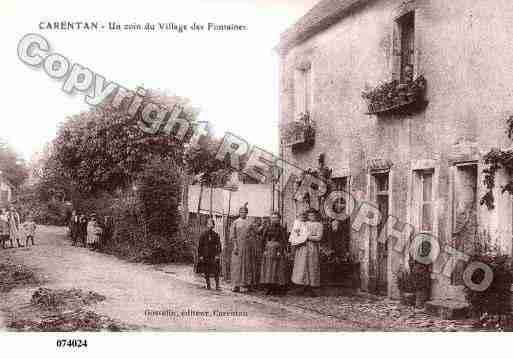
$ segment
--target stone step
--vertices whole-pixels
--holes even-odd
[[[463,319],[467,317],[469,311],[469,307],[468,303],[464,302],[446,299],[447,300],[435,300],[429,301],[425,303],[425,310],[430,314],[440,317],[440,318],[449,320],[456,319]]]

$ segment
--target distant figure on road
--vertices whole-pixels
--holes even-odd
[[[10,240],[9,221],[8,216],[5,210],[0,209],[0,241],[3,249],[5,249],[6,241]],[[12,239],[11,241],[11,249],[14,245]]]
[[[80,216],[78,215],[76,210],[73,210],[69,221],[69,226],[70,236],[72,243],[73,246],[75,246],[77,242],[80,238]]]
[[[80,242],[82,243],[83,247],[87,247],[87,234],[88,220],[86,216],[84,215],[80,215],[80,218],[77,235]]]
[[[90,220],[87,225],[87,244],[90,248],[95,249],[99,248],[98,247],[99,240],[102,232],[102,228],[99,225],[96,216],[97,215],[93,213],[91,216]]]
[[[236,220],[233,223],[230,230],[230,239],[233,244],[233,248],[231,262],[231,280],[234,287],[233,292],[240,292],[240,287],[246,287],[248,291],[252,291],[255,284],[255,260],[256,262],[255,247],[252,241],[257,239],[252,237],[250,231],[251,220],[247,218],[248,214],[247,202],[239,211],[240,217]]]
[[[114,220],[112,216],[106,216],[104,217],[103,226],[103,231],[102,233],[99,248],[104,248],[111,240],[114,233]]]
[[[288,283],[287,272],[287,239],[286,230],[280,225],[280,214],[276,212],[271,215],[271,225],[265,229],[263,236],[265,247],[262,259],[262,262],[260,278],[260,283],[267,286],[267,295],[276,294],[283,294]]]
[[[293,283],[304,287],[304,292],[313,296],[317,295],[314,289],[320,286],[320,274],[319,251],[319,242],[321,241],[323,233],[323,226],[319,219],[317,211],[311,209],[308,213],[308,221],[306,224],[306,242],[301,243],[296,245],[293,271],[292,278]]]
[[[8,213],[9,225],[10,239],[12,244],[15,239],[19,248],[24,246],[20,243],[20,235],[21,235],[20,231],[20,227],[21,223],[19,214],[13,205],[11,205]]]
[[[214,230],[215,225],[214,221],[211,217],[207,222],[207,230],[201,234],[198,247],[199,271],[204,273],[206,283],[206,287],[209,291],[211,289],[210,276],[213,275],[216,283],[216,290],[220,290],[219,276],[220,268],[220,256],[222,251],[220,237]]]
[[[34,221],[32,216],[29,216],[27,220],[22,225],[22,232],[25,238],[25,246],[29,248],[29,241],[31,242],[33,246],[35,245],[34,240],[36,232],[37,226],[35,222]]]

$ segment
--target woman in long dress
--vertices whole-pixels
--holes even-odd
[[[256,263],[255,243],[256,239],[256,233],[251,226],[251,220],[247,218],[248,210],[246,206],[239,209],[240,217],[233,222],[230,231],[230,239],[233,244],[231,263],[231,280],[234,292],[240,292],[240,288],[244,287],[251,291],[256,284],[256,277],[255,273]]]
[[[260,278],[260,283],[267,286],[267,295],[276,294],[282,294],[288,283],[287,272],[287,246],[286,231],[280,224],[280,215],[277,213],[273,213],[271,217],[271,224],[265,231],[263,235],[265,246],[264,252],[262,258],[262,262]]]
[[[11,239],[10,238],[9,223],[8,215],[1,209],[0,210],[0,242],[2,246],[3,249],[5,249],[6,241]],[[11,241],[11,248],[14,246],[12,240]]]
[[[9,232],[11,244],[16,240],[18,247],[23,247],[23,246],[20,242],[20,228],[21,224],[20,217],[14,206],[10,206],[10,209],[8,214],[9,224]]]
[[[320,274],[319,251],[319,242],[321,241],[323,233],[323,225],[319,220],[317,211],[311,210],[308,215],[308,221],[306,224],[306,241],[296,245],[295,252],[294,265],[292,277],[292,282],[297,285],[303,286],[305,293],[308,293],[313,296],[317,296],[314,289],[320,287]]]

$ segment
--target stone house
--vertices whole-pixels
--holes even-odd
[[[282,136],[280,155],[287,161],[305,169],[317,167],[318,158],[322,153],[336,188],[360,194],[364,200],[374,203],[381,211],[413,225],[416,231],[435,235],[440,242],[466,252],[478,238],[484,236],[506,253],[512,253],[512,201],[510,196],[495,190],[496,206],[492,211],[479,203],[484,192],[482,156],[493,147],[508,148],[512,146],[506,135],[506,119],[513,109],[513,94],[508,84],[513,83],[513,27],[513,3],[509,1],[465,0],[322,0],[282,35],[277,49],[280,56],[280,129]],[[399,297],[395,274],[406,265],[406,258],[377,242],[378,232],[387,229],[382,225],[376,229],[350,233],[352,248],[359,261],[362,289]],[[431,299],[464,299],[460,269],[452,277],[433,281]],[[289,190],[283,194],[283,214],[289,227],[299,208]],[[299,126],[299,134],[291,140],[285,129]],[[505,180],[505,174],[500,174],[496,188]]]

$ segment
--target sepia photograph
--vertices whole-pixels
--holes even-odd
[[[0,123],[0,336],[59,334],[52,347],[88,350],[94,334],[132,333],[134,339],[146,333],[206,332],[367,333],[473,333],[513,331],[513,91],[513,2],[502,0],[180,0],[121,3],[95,0],[87,2],[8,0],[0,4],[2,36],[1,77],[2,119]]]

